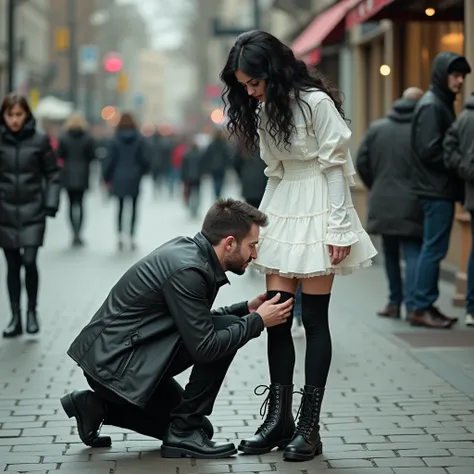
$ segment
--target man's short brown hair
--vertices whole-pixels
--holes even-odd
[[[228,236],[233,236],[239,243],[249,234],[252,224],[256,224],[260,227],[265,227],[268,223],[268,219],[266,215],[251,205],[245,202],[229,198],[216,200],[208,211],[204,219],[201,232],[209,241],[213,245],[218,245],[220,241]]]

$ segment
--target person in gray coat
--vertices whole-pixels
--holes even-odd
[[[95,156],[95,146],[94,141],[88,130],[88,125],[82,114],[77,113],[70,116],[66,122],[65,127],[66,131],[60,138],[57,153],[63,164],[62,179],[63,185],[68,194],[69,200],[69,216],[73,233],[73,246],[83,246],[83,241],[80,235],[84,220],[84,207],[83,203],[84,195],[89,187],[90,165]]]
[[[467,101],[463,110],[446,134],[444,142],[444,153],[443,157],[446,168],[455,171],[465,182],[465,197],[464,206],[466,210],[470,212],[471,220],[471,242],[474,242],[474,92]],[[474,327],[474,246],[472,245],[468,264],[467,275],[466,315],[465,322],[467,326]]]
[[[376,314],[383,317],[400,318],[400,308],[404,302],[409,318],[413,309],[414,282],[418,256],[421,249],[423,230],[423,217],[421,204],[412,190],[411,179],[411,149],[410,140],[411,122],[417,101],[424,94],[420,89],[413,87],[406,90],[401,99],[395,101],[387,117],[372,123],[367,130],[358,152],[356,163],[359,174],[369,192],[367,232],[381,235],[384,253],[385,268],[389,286],[389,300],[387,305]],[[404,292],[400,266],[400,249],[405,261],[405,290]]]

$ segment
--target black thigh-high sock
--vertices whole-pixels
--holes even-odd
[[[295,361],[295,352],[291,329],[293,316],[293,312],[285,323],[267,329],[268,335],[268,340],[267,351],[271,383],[278,383],[284,385],[291,385],[293,382],[293,377]],[[280,303],[284,302],[291,298],[294,298],[294,294],[283,291],[273,291],[267,291],[267,299],[273,298],[277,293],[281,293]]]
[[[326,384],[330,367],[332,355],[332,346],[330,330],[329,326],[328,313],[330,298],[330,294],[319,295],[303,294],[302,295],[302,320],[306,333],[306,344],[305,373],[306,385],[320,388],[324,388]]]

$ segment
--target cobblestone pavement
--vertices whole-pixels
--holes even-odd
[[[108,449],[88,449],[80,443],[74,423],[66,417],[59,404],[59,398],[68,391],[86,387],[84,378],[64,352],[72,339],[101,303],[112,284],[137,259],[176,234],[191,234],[199,229],[199,222],[190,220],[177,199],[168,203],[165,194],[155,199],[147,192],[140,203],[139,251],[118,253],[116,249],[113,204],[96,193],[88,198],[87,248],[70,250],[65,208],[49,228],[46,246],[40,254],[41,273],[40,304],[42,331],[40,336],[0,342],[0,471],[13,472],[103,474],[140,474],[144,473],[183,474],[257,473],[261,472],[312,473],[329,470],[334,474],[442,474],[472,474],[474,470],[474,406],[471,398],[448,383],[414,358],[410,349],[392,336],[394,326],[410,332],[403,322],[379,325],[373,314],[386,290],[382,270],[376,267],[336,281],[331,307],[334,356],[322,417],[324,455],[308,463],[284,463],[280,451],[261,456],[240,455],[230,459],[211,461],[161,459],[158,441],[120,429],[105,426],[102,432],[112,435],[113,445]],[[264,335],[241,350],[231,368],[212,417],[218,439],[235,441],[252,434],[260,422],[259,409],[263,400],[253,394],[254,387],[268,381],[265,357],[265,339]],[[232,277],[232,285],[222,290],[217,303],[226,303],[252,296],[264,289],[261,277],[250,274],[242,277]],[[9,316],[4,280],[4,261],[0,265],[0,313],[5,323]],[[304,351],[304,339],[297,339],[297,365],[301,368]],[[297,387],[303,383],[301,370],[296,375]],[[294,405],[297,410],[299,397],[295,397]]]

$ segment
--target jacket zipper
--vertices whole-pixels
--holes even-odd
[[[129,366],[138,348],[134,347],[136,342],[138,341],[138,333],[134,332],[130,334],[130,344],[133,348],[120,369],[120,370],[117,377],[122,378]]]

